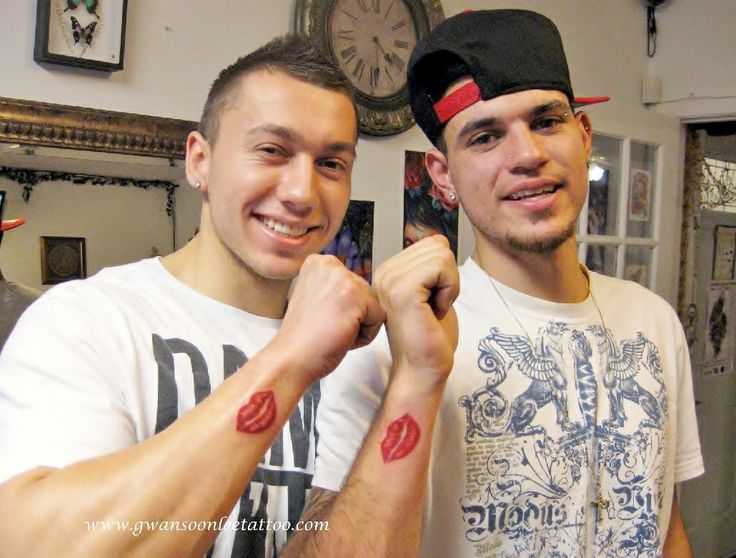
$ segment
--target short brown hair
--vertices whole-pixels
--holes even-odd
[[[355,95],[353,86],[337,67],[324,56],[306,36],[289,34],[274,39],[251,53],[242,57],[222,71],[211,86],[199,125],[199,131],[210,144],[214,144],[219,130],[219,121],[224,109],[235,102],[237,85],[243,77],[252,72],[263,69],[281,71],[298,80],[330,90],[344,93],[349,97],[354,107],[357,121],[357,109],[355,105]]]

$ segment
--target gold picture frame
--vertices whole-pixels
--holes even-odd
[[[0,97],[0,142],[15,143],[31,146],[44,146],[175,159],[184,159],[188,133],[198,127],[198,122],[152,116]]]

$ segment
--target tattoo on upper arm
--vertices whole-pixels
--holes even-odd
[[[420,436],[420,429],[418,423],[407,413],[395,420],[388,425],[385,436],[381,443],[381,448],[383,460],[386,463],[403,458],[411,452],[417,444]]]
[[[239,409],[236,422],[236,429],[241,432],[248,433],[258,433],[263,431],[269,427],[274,421],[276,416],[276,403],[273,391],[261,391],[253,394],[248,402]]]

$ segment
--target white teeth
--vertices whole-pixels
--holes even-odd
[[[518,200],[537,195],[545,194],[554,192],[556,186],[549,186],[540,189],[534,190],[526,190],[514,193],[508,197],[512,200]]]
[[[262,218],[262,222],[269,228],[280,234],[296,237],[301,236],[307,232],[308,227],[303,227],[291,226],[274,220],[269,218]]]

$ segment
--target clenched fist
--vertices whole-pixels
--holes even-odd
[[[454,352],[458,342],[458,326],[453,303],[459,293],[459,276],[454,256],[445,237],[438,235],[423,239],[404,250],[381,265],[375,275],[374,283],[380,303],[386,314],[386,326],[394,363],[395,373],[417,374],[416,381],[444,383],[452,368]]]
[[[366,281],[350,271],[335,256],[321,255],[310,255],[303,264],[289,303],[282,325],[274,342],[286,350],[293,351],[298,355],[299,373],[308,375],[314,381],[328,374],[341,362],[348,350],[365,345],[375,337],[384,321],[384,313],[372,289]]]

